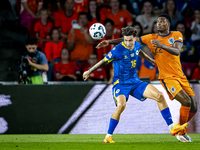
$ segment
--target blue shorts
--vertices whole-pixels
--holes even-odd
[[[126,101],[128,101],[129,95],[130,95],[136,98],[141,101],[143,101],[147,98],[143,97],[143,94],[146,88],[149,83],[138,80],[138,82],[134,84],[123,84],[117,83],[119,84],[114,85],[112,90],[113,96],[116,106],[117,106],[116,96],[117,98],[120,95],[125,95],[126,99]]]

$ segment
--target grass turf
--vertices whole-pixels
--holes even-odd
[[[102,143],[102,141],[105,135],[68,135],[69,134],[55,135],[48,134],[44,135],[29,135],[23,134],[25,135],[0,135],[0,150],[110,150],[108,149],[116,150],[126,150],[130,149],[139,150],[151,149],[154,150],[161,150],[165,149],[169,150],[172,149],[181,150],[185,149],[190,150],[200,150],[200,134],[188,134],[192,137],[193,141],[192,143],[186,143],[178,142],[175,137],[168,134],[131,134],[127,135],[127,134],[122,135],[122,134],[113,136],[116,144]]]

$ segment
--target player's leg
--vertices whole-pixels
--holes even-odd
[[[113,114],[112,115],[110,120],[108,132],[104,140],[103,139],[103,143],[115,143],[112,138],[112,135],[119,121],[121,114],[124,110],[126,106],[126,99],[125,95],[120,95],[115,98],[117,106]]]
[[[172,135],[174,136],[175,135],[182,130],[186,129],[187,123],[181,126],[177,125],[174,125],[172,119],[170,111],[165,99],[163,93],[158,90],[158,89],[153,86],[154,85],[149,84],[146,88],[143,94],[144,97],[156,100],[160,111],[168,126],[171,134]]]
[[[181,124],[185,124],[183,123],[187,122],[192,119],[192,117],[196,114],[197,110],[197,104],[196,97],[194,96],[190,96],[183,90],[181,90],[175,97],[175,99],[179,101],[181,103],[180,114],[179,123]],[[184,130],[180,132],[179,133],[176,137],[179,141],[184,142],[192,142],[192,138],[187,134],[185,130]]]

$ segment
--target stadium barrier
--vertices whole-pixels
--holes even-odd
[[[74,83],[58,85],[0,85],[0,133],[3,134],[59,134],[67,133],[72,134],[106,134],[111,115],[115,109],[115,105],[111,93],[112,89],[112,85],[91,83],[90,84]],[[119,124],[115,131],[116,134],[164,133],[169,133],[168,128],[160,113],[156,102],[152,100],[148,99],[146,101],[142,102],[130,96],[125,110],[123,113]],[[157,88],[162,92],[163,92],[171,111],[174,122],[178,122],[180,104],[176,101],[170,101],[167,95],[161,84],[153,84]],[[200,114],[199,111],[189,123],[188,132],[193,133],[200,133]],[[199,104],[200,101],[200,84],[191,84],[194,90]]]

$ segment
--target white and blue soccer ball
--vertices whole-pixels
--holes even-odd
[[[95,23],[90,27],[89,31],[90,35],[93,39],[98,40],[102,39],[105,35],[106,34],[106,30],[104,26],[105,25],[103,25],[100,23]]]

